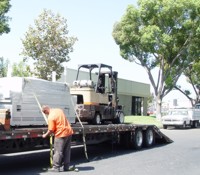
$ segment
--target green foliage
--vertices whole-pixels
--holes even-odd
[[[1,0],[0,3],[0,35],[2,35],[4,33],[9,33],[10,31],[10,27],[9,29],[8,21],[11,19],[8,17],[4,15],[9,11],[9,10],[11,6],[10,4],[10,0]]]
[[[9,60],[5,60],[3,57],[0,57],[0,77],[6,77],[7,75],[8,61]]]
[[[192,98],[188,96],[192,94],[191,93],[189,90],[184,90],[183,93],[185,96],[192,100],[194,106],[195,104],[200,102],[200,60],[198,56],[197,58],[199,59],[197,59],[184,70],[184,74],[187,78],[188,82],[190,83],[193,88],[194,92],[196,96],[195,99],[191,99]],[[181,87],[180,88],[181,90]]]
[[[25,39],[22,40],[23,46],[24,46],[22,54],[26,57],[24,59],[25,61],[30,58],[34,60],[35,70],[34,74],[40,78],[44,79],[51,80],[51,75],[53,71],[56,71],[56,79],[60,78],[62,71],[63,73],[63,68],[61,64],[70,60],[69,55],[70,52],[73,52],[73,46],[77,38],[68,36],[67,24],[67,20],[62,17],[58,14],[54,14],[51,10],[44,10],[39,16],[37,20],[35,20],[35,28],[31,26],[29,28],[25,35]]]
[[[134,61],[144,67],[148,74],[151,83],[154,89],[154,93],[157,97],[157,100],[160,100],[171,91],[176,84],[181,74],[194,59],[199,56],[200,47],[200,9],[199,11],[200,1],[190,0],[139,0],[137,8],[132,5],[129,5],[124,15],[119,22],[114,25],[113,32],[113,37],[117,45],[119,45],[121,55],[125,60]],[[152,72],[153,68],[158,68],[158,72],[157,77],[153,77]],[[137,59],[130,60],[131,57],[136,57]]]
[[[152,92],[151,95],[147,98],[148,102],[148,107],[150,103],[151,104],[152,104],[154,100],[154,94]]]
[[[31,77],[32,75],[30,68],[30,66],[26,65],[26,63],[22,61],[18,62],[20,63],[14,63],[12,67],[12,76],[25,77]]]

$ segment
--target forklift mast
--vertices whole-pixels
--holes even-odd
[[[117,82],[118,72],[112,70],[112,67],[108,65],[104,64],[82,64],[84,65],[79,65],[78,68],[76,79],[77,82],[80,78],[80,71],[85,70],[88,72],[88,79],[94,82],[95,86],[94,88],[96,93],[104,94],[107,93],[108,95],[108,100],[110,103],[113,99],[115,102],[116,106],[118,105],[117,88]],[[95,76],[91,74],[95,74],[97,76]],[[112,98],[114,97],[115,99]]]

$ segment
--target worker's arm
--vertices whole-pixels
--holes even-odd
[[[43,133],[42,137],[45,138],[51,134],[53,134],[53,131],[49,130],[44,134]]]

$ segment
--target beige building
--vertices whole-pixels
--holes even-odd
[[[119,78],[118,79],[118,90],[119,104],[123,105],[124,107],[124,111],[125,115],[147,115],[147,100],[149,96],[150,98],[150,84],[148,84],[132,81]],[[65,82],[66,82],[70,85],[72,85],[73,81],[76,80],[77,70],[71,69],[68,68],[67,70],[58,81]],[[86,72],[80,72],[82,73],[78,76],[80,77],[81,75],[81,79],[87,79],[88,73]]]

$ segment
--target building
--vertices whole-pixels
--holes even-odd
[[[119,78],[118,79],[118,90],[119,104],[123,105],[124,107],[124,111],[125,115],[147,115],[147,100],[149,96],[150,98],[150,84],[148,84],[132,81]],[[76,80],[77,70],[72,69],[68,68],[61,77],[58,81],[62,82],[66,82],[70,85],[72,85],[73,81]],[[78,76],[81,76],[82,79],[86,79],[88,73],[86,72],[81,71],[81,74]]]

